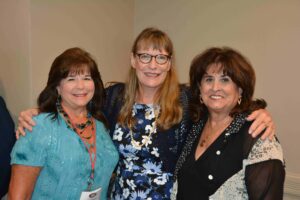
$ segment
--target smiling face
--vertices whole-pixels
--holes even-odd
[[[70,72],[68,76],[60,81],[60,83],[58,87],[57,85],[57,90],[59,94],[60,94],[62,99],[61,103],[64,108],[70,110],[74,111],[83,109],[86,110],[86,106],[91,99],[93,98],[95,90],[95,87],[94,82],[92,78],[86,67],[86,69],[81,72],[82,73],[74,72]]]
[[[200,85],[200,92],[203,102],[207,107],[210,113],[212,112],[223,113],[230,113],[233,108],[237,105],[238,100],[241,95],[242,91],[232,80],[230,77],[224,74],[221,65],[213,64],[208,67],[206,72],[202,78]]]
[[[171,65],[171,61],[169,60],[164,64],[158,64],[155,59],[155,57],[152,57],[152,59],[149,63],[145,64],[141,62],[139,58],[136,54],[132,54],[131,59],[131,63],[132,67],[136,70],[136,75],[138,79],[139,83],[140,89],[144,90],[147,89],[152,89],[156,91],[158,90],[165,80],[169,70],[170,70]],[[148,49],[142,49],[137,51],[137,54],[147,54],[154,56],[161,54],[165,55],[169,55],[168,54],[165,50],[161,50],[150,48]]]

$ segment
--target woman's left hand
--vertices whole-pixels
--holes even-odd
[[[275,125],[270,114],[267,110],[263,109],[259,109],[251,113],[247,118],[248,121],[253,121],[253,122],[249,129],[249,134],[253,135],[252,136],[252,137],[256,137],[258,135],[263,131],[264,131],[261,137],[261,139],[265,140],[268,137],[270,140],[273,139],[273,138],[275,134]]]

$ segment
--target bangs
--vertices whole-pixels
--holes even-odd
[[[240,86],[239,74],[240,74],[238,70],[237,72],[236,66],[231,62],[224,62],[219,61],[218,63],[213,63],[207,66],[206,71],[210,69],[214,70],[213,71],[213,73],[221,73],[225,76],[229,76],[235,84],[239,85]]]
[[[172,54],[172,48],[164,38],[160,37],[156,37],[152,36],[148,38],[146,38],[138,42],[137,46],[137,50],[145,50],[152,49],[160,51],[160,52],[165,51],[171,56]]]
[[[223,63],[219,65],[221,65],[220,70],[222,70],[223,74],[230,77],[235,80],[236,75],[234,71],[235,71],[235,67],[232,63],[228,62],[230,63]]]
[[[214,67],[214,72],[218,73],[222,72],[224,76],[225,75],[231,77],[235,76],[234,75],[234,70],[235,66],[231,59],[225,56],[217,56],[207,68],[206,70],[207,70],[212,67]]]
[[[218,62],[219,63],[213,63],[207,66],[205,71],[207,72],[208,70],[212,69],[212,72],[215,73],[222,73],[224,75],[229,75],[228,72],[228,67],[222,63]]]
[[[66,69],[65,73],[62,74],[64,74],[64,78],[70,75],[76,75],[91,74],[91,72],[90,67],[86,64],[75,64],[77,65],[72,65],[72,66]]]

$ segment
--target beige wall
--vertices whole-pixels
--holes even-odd
[[[38,95],[45,86],[50,66],[55,57],[68,48],[76,46],[82,47],[91,53],[98,63],[101,74],[104,82],[111,81],[124,81],[126,75],[129,67],[129,61],[130,49],[133,37],[133,28],[134,0],[116,0],[112,1],[104,0],[74,0],[70,1],[48,0],[2,0],[0,3],[0,58],[1,62],[0,73],[0,95],[4,97],[15,120],[18,113],[26,108],[34,106]]]
[[[187,1],[181,0],[164,0],[141,1],[137,0],[135,3],[135,33],[148,26],[155,26],[164,30],[171,36],[175,46],[177,57],[177,63],[180,80],[183,82],[188,82],[188,72],[191,59],[197,54],[208,47],[215,46],[230,46],[239,50],[251,60],[257,74],[256,97],[262,97],[266,99],[269,104],[268,109],[272,114],[277,126],[277,132],[283,147],[286,160],[287,170],[286,190],[300,196],[300,161],[299,157],[300,147],[299,143],[300,139],[300,135],[299,126],[295,125],[299,122],[300,105],[299,84],[297,80],[300,73],[299,61],[300,43],[300,1],[296,0],[267,0],[263,1],[259,0],[243,1],[238,0],[220,1],[191,0]]]
[[[37,96],[46,84],[49,69],[54,58],[67,48],[78,46],[83,48],[90,52],[96,59],[104,82],[109,81],[124,80],[129,67],[129,63],[130,47],[133,35],[133,9],[134,1],[130,0],[116,0],[112,1],[104,0],[74,0],[70,1],[48,0],[31,0],[31,27],[32,73],[33,78],[32,83],[32,88],[33,92],[32,99],[36,99]]]
[[[5,100],[15,120],[18,112],[28,106],[30,102],[30,60],[29,37],[30,30],[29,25],[30,21],[29,0],[10,0],[5,1],[1,0],[0,3],[0,59],[1,62],[0,67],[0,94]]]
[[[37,96],[46,83],[47,75],[51,63],[56,56],[68,47],[79,46],[89,51],[97,59],[104,82],[116,80],[123,81],[129,65],[129,52],[133,37],[144,28],[150,26],[155,26],[164,30],[169,34],[174,42],[176,50],[179,75],[181,82],[187,82],[189,64],[192,58],[207,47],[227,45],[238,49],[252,61],[257,74],[257,84],[256,97],[264,97],[270,103],[268,108],[272,114],[277,125],[277,132],[283,146],[287,164],[287,190],[293,194],[299,194],[300,189],[299,146],[300,132],[297,123],[299,118],[300,108],[299,104],[300,98],[297,77],[300,72],[297,60],[300,50],[300,1],[296,0],[250,0],[246,1],[234,0],[223,1],[211,0],[151,0],[74,0],[70,1],[48,0],[1,0],[0,5],[0,58],[1,62],[0,71],[0,95],[5,97],[9,108],[14,116],[21,110],[34,105]]]

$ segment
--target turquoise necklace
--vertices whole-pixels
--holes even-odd
[[[58,111],[64,118],[67,123],[67,127],[70,129],[71,129],[76,132],[79,136],[84,138],[85,139],[90,139],[92,136],[92,134],[88,135],[89,136],[84,136],[82,135],[86,128],[90,126],[92,126],[92,130],[94,130],[93,123],[93,119],[91,115],[91,114],[88,113],[87,116],[87,121],[83,123],[77,124],[76,123],[72,124],[69,116],[64,110],[59,101],[57,101],[56,106]]]

